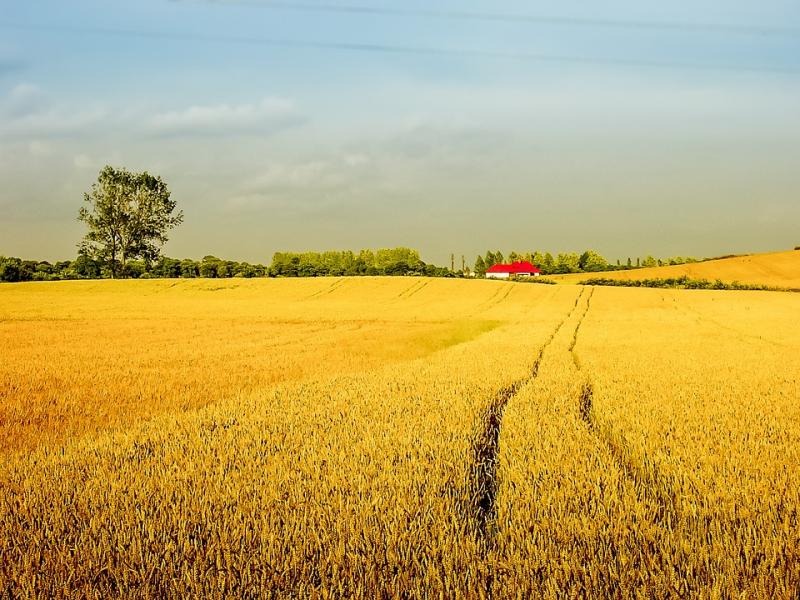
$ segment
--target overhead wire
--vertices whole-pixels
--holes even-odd
[[[759,36],[777,36],[800,37],[800,28],[768,24],[750,25],[746,24],[680,21],[628,20],[591,17],[580,17],[463,10],[374,6],[355,4],[309,2],[291,2],[284,0],[170,0],[174,3],[205,4],[220,6],[241,6],[289,11],[371,15],[375,16],[479,21],[545,25],[567,27],[659,30],[695,33],[718,33]]]
[[[728,71],[752,73],[800,74],[800,67],[775,67],[771,66],[679,61],[663,61],[623,57],[555,54],[513,51],[376,43],[306,40],[256,36],[236,36],[190,32],[149,30],[108,27],[8,22],[0,21],[0,29],[88,35],[98,35],[180,41],[269,46],[279,48],[325,50],[404,55],[423,55],[445,57],[462,57],[554,63],[603,65],[637,68],[647,68]]]

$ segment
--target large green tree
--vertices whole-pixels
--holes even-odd
[[[79,245],[81,252],[106,266],[112,277],[125,276],[128,261],[141,258],[147,265],[158,259],[161,247],[167,240],[167,232],[183,221],[182,211],[175,211],[176,203],[162,179],[145,172],[138,173],[107,166],[101,170],[97,181],[84,196],[85,206],[80,209],[78,219],[87,225],[88,231]]]

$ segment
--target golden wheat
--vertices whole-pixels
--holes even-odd
[[[800,251],[791,251],[738,256],[701,262],[598,273],[580,273],[552,276],[558,281],[568,283],[578,283],[596,277],[624,280],[654,279],[687,277],[694,279],[720,280],[727,283],[736,282],[782,288],[800,289]]]
[[[794,325],[800,298],[794,294],[590,288],[422,279],[325,279],[292,281],[94,282],[0,287],[0,411],[6,460],[0,469],[0,591],[30,597],[522,597],[607,596],[794,597],[800,585],[797,518],[800,415],[797,403],[800,335]],[[20,423],[20,413],[40,418]]]

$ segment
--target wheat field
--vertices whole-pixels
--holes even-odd
[[[684,264],[597,273],[580,273],[552,276],[559,282],[575,284],[598,276],[611,279],[630,280],[688,277],[692,279],[720,280],[726,283],[738,282],[744,284],[760,285],[781,288],[800,289],[800,250],[738,256],[701,262]]]
[[[293,280],[94,281],[4,285],[0,293],[0,591],[9,597],[434,598],[624,597],[796,598],[800,590],[800,388],[800,295],[790,293],[599,288],[417,278],[324,278]]]

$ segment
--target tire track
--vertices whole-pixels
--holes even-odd
[[[505,294],[504,294],[500,297],[494,302],[493,302],[491,306],[496,306],[500,304],[506,300],[514,290],[515,289],[513,285],[508,287],[508,289]]]
[[[528,375],[500,389],[491,399],[480,420],[472,442],[472,460],[468,474],[466,494],[459,494],[458,499],[460,516],[467,526],[469,532],[479,540],[483,561],[490,555],[496,531],[496,518],[497,514],[496,499],[500,484],[497,474],[499,464],[500,436],[504,412],[510,401],[516,396],[520,389],[536,380],[546,351],[566,323],[574,314],[584,293],[582,288],[569,311],[559,322],[542,345],[531,366]],[[483,583],[483,597],[489,599],[494,597],[495,571],[490,568]]]
[[[426,280],[418,287],[406,295],[405,298],[406,299],[417,294],[418,293],[423,289],[429,285],[430,281]]]
[[[683,311],[688,314],[694,315],[698,322],[704,321],[711,324],[716,327],[735,334],[740,337],[745,338],[779,347],[788,347],[788,345],[768,338],[744,331],[721,322],[695,308],[688,306],[682,306]]]
[[[498,390],[490,401],[488,407],[481,418],[472,443],[472,461],[468,478],[467,506],[462,508],[462,512],[478,537],[488,543],[493,536],[492,526],[496,516],[496,498],[499,485],[497,475],[499,448],[499,440],[503,415],[508,404],[523,386],[536,379],[545,352],[564,325],[574,313],[584,293],[582,288],[569,312],[564,316],[541,347],[529,371],[528,375]]]
[[[599,421],[594,409],[594,387],[588,375],[584,375],[584,381],[578,401],[578,412],[581,420],[592,434],[607,447],[613,459],[627,479],[631,481],[636,494],[641,503],[655,507],[653,519],[656,524],[667,529],[672,529],[682,520],[673,485],[654,463],[647,464],[637,459],[624,438],[619,434],[615,433],[611,424],[604,424]],[[575,349],[580,329],[590,309],[594,288],[591,288],[585,308],[575,328],[569,350],[576,368],[579,374],[583,372],[578,354]]]
[[[401,299],[407,294],[412,291],[415,287],[419,286],[420,282],[419,281],[415,281],[409,286],[400,291],[394,299],[397,300],[397,299]]]
[[[492,295],[482,302],[481,301],[481,306],[490,305],[494,302],[491,302],[500,294],[502,293],[502,289],[498,288]]]
[[[396,296],[396,300],[400,299],[404,300],[412,296],[428,285],[429,281],[416,281],[411,285],[407,288],[403,290]]]
[[[315,298],[332,293],[338,289],[343,286],[346,281],[346,278],[340,278],[335,281],[329,286],[310,295],[305,298],[307,299],[311,299]]]

